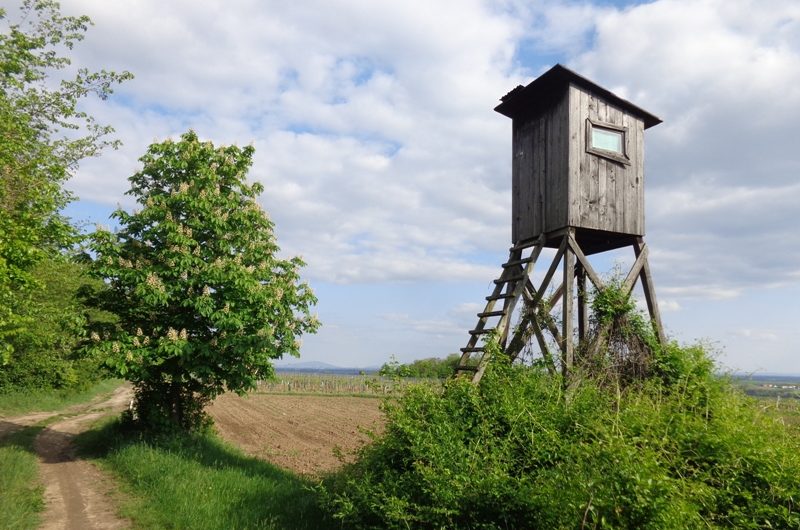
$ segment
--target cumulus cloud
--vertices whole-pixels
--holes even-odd
[[[62,0],[65,12],[89,14],[97,24],[74,53],[75,65],[133,71],[137,77],[108,102],[90,102],[86,110],[115,126],[125,147],[84,164],[70,186],[82,199],[113,207],[118,200],[130,208],[126,181],[149,143],[193,128],[203,137],[219,143],[253,144],[257,149],[251,176],[267,187],[262,202],[275,221],[283,251],[304,256],[312,280],[332,283],[491,281],[510,241],[510,120],[491,111],[500,96],[559,61],[664,119],[647,133],[647,235],[653,271],[664,311],[689,308],[688,300],[727,300],[744,296],[755,287],[798,285],[800,234],[793,222],[800,199],[800,164],[795,120],[800,103],[800,5],[794,0],[773,0],[767,8],[755,0],[664,0],[619,6],[596,2],[498,0],[285,2],[248,0],[155,2],[150,0],[126,3]],[[460,310],[454,300],[428,321],[449,322]]]
[[[734,331],[734,334],[740,338],[761,341],[774,342],[778,340],[778,336],[773,330],[765,329],[760,329],[742,328]]]
[[[135,171],[137,158],[151,141],[194,128],[201,136],[220,142],[254,143],[256,152],[252,177],[265,183],[264,205],[278,223],[280,240],[288,252],[304,254],[314,278],[337,282],[370,281],[378,279],[478,279],[486,276],[487,268],[470,264],[463,254],[479,250],[504,248],[508,243],[508,122],[490,110],[497,98],[517,82],[512,58],[522,25],[505,10],[478,1],[429,3],[344,1],[332,4],[237,2],[170,3],[138,2],[123,10],[108,4],[75,0],[64,3],[67,11],[90,13],[97,25],[77,53],[77,63],[134,71],[137,79],[121,88],[118,97],[98,112],[116,126],[125,146],[121,151],[86,163],[70,185],[81,198],[103,203],[117,202],[128,187],[124,178]]]
[[[622,9],[595,9],[583,30],[592,34],[592,43],[569,61],[576,69],[665,119],[664,123],[647,132],[647,221],[650,246],[665,252],[653,254],[653,268],[664,285],[677,295],[685,285],[720,284],[711,288],[688,291],[714,297],[768,282],[776,284],[797,281],[793,276],[800,254],[800,234],[791,221],[800,197],[800,160],[795,155],[797,140],[795,120],[800,103],[800,5],[792,1],[775,1],[766,9],[756,1],[676,0],[654,2]],[[548,30],[558,32],[559,19],[553,19]],[[575,32],[574,20],[567,22],[567,31]]]
[[[126,147],[85,165],[71,185],[82,198],[109,204],[120,200],[138,158],[149,142],[195,127],[201,135],[221,142],[253,143],[258,148],[252,175],[266,185],[264,204],[276,220],[285,249],[305,255],[317,279],[345,282],[385,278],[480,279],[486,268],[470,264],[470,256],[482,251],[501,253],[509,238],[509,122],[490,111],[497,97],[546,66],[522,55],[524,51],[561,56],[571,67],[663,117],[666,122],[648,132],[648,224],[651,247],[665,250],[653,258],[655,271],[668,288],[703,282],[712,268],[723,291],[759,283],[767,271],[775,282],[792,281],[800,251],[800,234],[785,222],[800,199],[800,160],[790,155],[796,147],[794,109],[800,108],[800,11],[795,1],[778,1],[767,11],[751,0],[671,0],[619,8],[572,3],[392,2],[341,1],[336,3],[188,2],[136,2],[122,10],[112,3],[65,1],[66,11],[89,13],[97,23],[77,53],[77,63],[133,70],[137,76],[110,105],[90,109],[115,124]],[[767,260],[765,250],[782,241],[786,255]]]

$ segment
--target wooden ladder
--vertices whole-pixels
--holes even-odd
[[[496,334],[500,347],[504,349],[509,335],[510,321],[516,304],[524,292],[534,266],[543,247],[539,238],[529,242],[518,244],[510,248],[508,261],[502,265],[503,271],[499,278],[493,281],[494,287],[492,294],[486,297],[486,307],[479,313],[477,325],[469,333],[470,337],[466,346],[460,349],[462,354],[455,372],[455,376],[470,376],[476,384],[481,378],[489,359],[484,344],[479,344],[480,339],[492,333]],[[503,306],[499,309],[494,308],[501,300]],[[526,257],[522,256],[527,249],[531,253]]]
[[[573,333],[574,282],[578,281],[577,298],[578,342],[584,342],[589,327],[586,288],[587,279],[599,290],[606,286],[592,266],[575,238],[574,228],[569,228],[547,234],[529,242],[517,244],[511,248],[508,261],[503,264],[503,272],[498,280],[494,280],[495,287],[482,312],[477,315],[479,319],[475,329],[469,331],[470,338],[465,348],[461,348],[462,354],[455,372],[456,376],[471,376],[474,384],[479,382],[486,368],[490,355],[484,344],[479,345],[479,338],[495,333],[501,349],[512,362],[532,336],[536,337],[544,364],[551,373],[556,373],[556,365],[543,333],[548,331],[561,355],[560,362],[562,372],[565,376],[574,363],[575,348]],[[663,345],[666,341],[647,259],[648,249],[642,237],[636,237],[632,242],[636,260],[622,283],[623,293],[629,296],[637,280],[641,281],[650,317],[659,341]],[[531,281],[533,268],[546,242],[553,249],[558,242],[558,248],[538,288]],[[526,309],[509,342],[510,319],[521,296]],[[560,301],[562,318],[561,331],[551,318],[542,318],[542,313],[549,313]],[[545,293],[563,261],[563,280],[545,301]],[[608,331],[607,326],[602,326],[590,351],[594,351],[601,346]],[[494,309],[499,300],[503,301],[501,309]],[[522,252],[530,248],[530,254],[524,258]],[[493,325],[488,322],[492,319],[497,319]]]

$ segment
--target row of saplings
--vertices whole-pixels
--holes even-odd
[[[594,295],[594,329],[612,330],[602,338],[609,346],[583,358],[567,382],[541,368],[510,365],[498,352],[478,387],[464,380],[451,380],[440,389],[429,386],[412,387],[402,398],[385,404],[388,422],[385,433],[363,450],[355,463],[326,480],[320,488],[322,504],[348,528],[524,528],[547,529],[598,528],[675,529],[710,528],[800,528],[800,434],[795,426],[787,426],[770,407],[744,396],[727,378],[719,376],[707,351],[701,345],[682,347],[674,343],[659,348],[650,326],[620,291],[612,287]]]

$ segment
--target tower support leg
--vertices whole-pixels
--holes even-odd
[[[604,283],[592,266],[577,241],[574,227],[540,236],[537,240],[518,244],[510,249],[509,259],[500,278],[496,280],[494,292],[488,297],[484,311],[478,314],[479,323],[470,333],[471,337],[463,352],[456,374],[471,374],[473,382],[478,383],[489,360],[484,347],[477,344],[480,337],[494,331],[511,362],[517,357],[528,342],[534,337],[538,343],[545,365],[554,374],[556,370],[555,360],[551,355],[543,332],[548,331],[561,354],[561,370],[565,380],[575,363],[576,346],[575,337],[576,319],[578,344],[585,344],[589,339],[589,321],[587,279],[598,289],[604,289]],[[621,287],[625,295],[630,295],[637,280],[641,281],[650,317],[659,341],[663,346],[666,342],[648,261],[648,248],[642,237],[636,237],[632,244],[636,258]],[[558,249],[538,288],[531,281],[534,264],[545,246],[552,247],[558,242]],[[608,336],[610,324],[596,330],[597,335],[585,352],[589,355],[596,354]],[[510,320],[516,303],[521,297],[526,307],[519,325],[512,331]],[[560,264],[563,268],[563,280],[547,300],[545,294],[558,270]],[[562,320],[560,328],[552,317],[552,311],[560,300],[562,304],[561,311]],[[489,318],[499,318],[494,328],[485,327]],[[526,258],[521,255],[524,248],[531,248],[531,255]],[[575,307],[575,283],[577,283],[577,311]],[[495,302],[502,302],[502,309],[495,309]]]
[[[667,345],[666,337],[664,332],[654,287],[646,254],[640,273],[640,277],[649,314],[657,335],[658,339],[662,346]],[[644,241],[642,237],[638,237],[634,244],[634,251],[637,258],[643,253],[646,248]]]
[[[573,296],[575,268],[575,254],[571,247],[567,246],[564,253],[563,276],[563,280],[562,325],[562,372],[565,377],[574,364],[573,311]]]
[[[578,339],[580,345],[586,340],[589,326],[588,317],[587,297],[586,288],[586,270],[580,262],[576,264],[577,295],[578,305],[577,309],[578,325]]]

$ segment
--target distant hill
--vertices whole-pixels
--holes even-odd
[[[377,373],[380,367],[342,367],[319,361],[307,361],[305,362],[293,362],[275,363],[275,369],[277,372],[290,373],[320,373],[343,374],[358,374],[363,371],[368,374]]]

